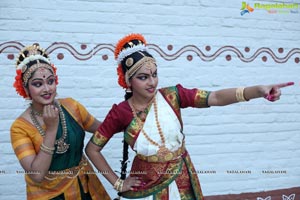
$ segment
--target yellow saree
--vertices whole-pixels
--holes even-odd
[[[81,199],[82,195],[88,193],[92,199],[110,199],[104,188],[90,164],[85,158],[83,154],[83,144],[85,132],[94,122],[94,117],[78,102],[70,98],[59,99],[66,117],[68,133],[67,141],[70,145],[69,151],[61,155],[54,154],[52,160],[48,174],[41,183],[37,183],[32,180],[28,174],[33,172],[25,172],[25,176],[27,195],[27,199],[52,199],[62,195],[65,200]],[[43,138],[38,131],[35,126],[20,116],[11,126],[11,140],[13,148],[18,159],[20,160],[30,155],[35,155],[40,151],[40,146],[43,142]],[[58,129],[57,138],[59,138],[61,133],[61,124]]]

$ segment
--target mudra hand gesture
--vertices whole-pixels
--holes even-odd
[[[261,87],[264,98],[272,102],[279,100],[281,95],[281,88],[289,86],[294,85],[294,82],[286,82],[288,83],[272,84],[274,85],[263,86]]]

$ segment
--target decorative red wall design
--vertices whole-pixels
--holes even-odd
[[[223,46],[216,50],[217,51],[212,52],[212,47],[207,45],[202,51],[198,46],[192,45],[187,45],[181,48],[174,53],[172,53],[173,48],[172,44],[167,46],[167,52],[162,49],[157,45],[153,44],[148,44],[149,48],[157,53],[164,59],[168,61],[175,60],[183,54],[188,54],[186,57],[188,61],[193,60],[195,55],[205,62],[210,62],[214,60],[218,57],[224,57],[227,61],[231,61],[234,55],[243,62],[248,63],[260,58],[263,62],[267,62],[269,58],[270,59],[277,63],[285,63],[291,59],[298,64],[300,60],[300,48],[294,48],[285,51],[283,47],[277,49],[273,49],[266,47],[261,47],[255,50],[251,50],[255,53],[251,53],[251,55],[247,56],[244,54],[250,54],[250,47],[245,47],[242,51],[236,47],[232,46]],[[95,56],[102,50],[108,50],[112,52],[112,56],[113,58],[114,45],[101,43],[102,44],[95,44],[89,51],[85,53],[80,53],[88,48],[86,44],[81,44],[80,49],[74,48],[71,44],[62,42],[55,42],[45,49],[49,54],[50,54],[60,50],[61,49],[67,50],[75,59],[82,60],[88,60]],[[16,56],[11,49],[15,49],[17,53],[25,46],[21,43],[16,41],[8,41],[0,44],[0,53],[5,51],[9,51],[7,58],[13,60]],[[63,53],[57,53],[57,58],[61,60],[65,58]],[[105,60],[109,59],[109,55],[102,55],[102,59]]]

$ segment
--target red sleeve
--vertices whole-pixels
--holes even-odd
[[[104,147],[105,145],[114,134],[124,131],[130,122],[132,118],[132,114],[129,106],[127,102],[124,101],[118,105],[114,104],[102,123],[99,127],[94,135],[92,136],[91,141],[95,144],[99,146]]]
[[[182,87],[179,83],[176,87],[178,91],[178,93],[180,105],[181,108],[192,107],[200,108],[209,107],[208,104],[208,99],[210,92],[208,91],[203,90],[195,88],[191,89],[189,89]]]

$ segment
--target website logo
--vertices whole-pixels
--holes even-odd
[[[256,11],[265,11],[269,14],[298,14],[300,13],[299,10],[300,4],[296,3],[266,3],[268,4],[260,3],[253,3],[253,7],[250,6],[247,2],[243,1],[242,4],[240,11],[241,16],[245,15],[247,13],[253,12],[255,8]]]
[[[242,16],[247,13],[253,12],[254,10],[250,5],[245,2],[242,2],[241,13],[240,12],[241,16]]]
[[[271,3],[267,4],[255,3],[254,6],[255,9],[264,10],[268,12],[270,14],[295,14],[299,13],[299,5],[296,3]]]

